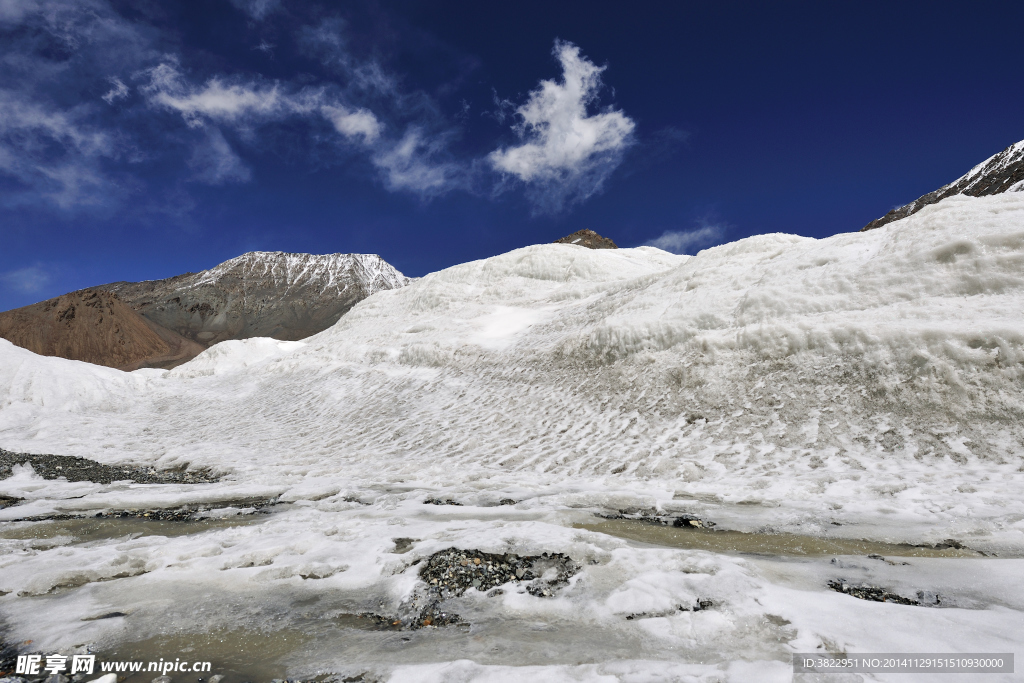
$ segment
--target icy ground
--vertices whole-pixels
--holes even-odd
[[[327,671],[397,681],[789,681],[792,652],[1024,652],[1024,511],[1024,192],[980,198],[955,196],[878,230],[817,240],[787,235],[756,236],[685,258],[650,248],[593,251],[570,245],[539,245],[451,268],[364,300],[332,328],[299,344],[259,339],[223,343],[173,371],[142,370],[130,373],[32,354],[0,340],[0,446],[12,451],[83,456],[104,462],[212,468],[222,483],[190,486],[45,482],[24,468],[0,484],[0,494],[26,500],[0,511],[0,519],[211,503],[270,498],[282,502],[263,522],[171,538],[155,535],[85,543],[0,539],[0,607],[13,641],[33,640],[37,648],[107,647],[169,633],[240,629],[316,633],[283,659],[294,676]],[[418,589],[417,560],[450,546],[496,553],[566,552],[583,568],[550,599],[514,587],[492,598],[473,589],[451,603],[472,627],[371,634],[331,628],[333,615],[369,611],[394,615]],[[574,528],[571,524],[628,508],[694,514],[727,528],[927,544],[953,539],[996,558],[905,558],[907,565],[857,557],[773,557],[661,548]],[[938,608],[867,602],[827,589],[835,578],[867,582],[910,595],[919,590],[943,597]],[[700,598],[713,601],[711,610],[679,611]],[[819,680],[905,680],[868,674]],[[395,538],[414,539],[410,551],[397,554]],[[423,505],[427,498],[452,499],[462,506]],[[127,617],[81,621],[116,610]]]

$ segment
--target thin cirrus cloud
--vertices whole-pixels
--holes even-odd
[[[202,85],[191,84],[174,64],[164,63],[149,70],[146,76],[148,80],[142,89],[152,105],[179,113],[190,128],[202,128],[208,121],[244,128],[281,121],[289,117],[325,119],[346,141],[369,151],[369,159],[381,174],[385,186],[390,190],[411,192],[424,197],[438,196],[463,185],[464,169],[457,163],[444,160],[446,141],[444,134],[427,136],[420,126],[411,126],[397,140],[384,136],[385,126],[370,109],[345,105],[324,88],[289,89],[286,84],[234,81],[219,77],[210,78]],[[205,145],[198,166],[204,170],[193,179],[215,184],[248,181],[252,175],[242,171],[244,164],[219,132],[213,139],[215,144]]]
[[[220,77],[213,77],[201,86],[190,85],[175,65],[164,63],[147,71],[149,81],[143,88],[151,103],[179,112],[190,127],[202,127],[204,119],[244,125],[277,121],[292,116],[320,115],[329,121],[338,132],[350,139],[360,139],[366,144],[372,144],[380,137],[382,125],[373,113],[366,109],[349,107],[328,97],[323,88],[315,89],[306,88],[290,93],[280,83],[232,82]]]
[[[591,114],[587,109],[595,103],[602,85],[601,76],[606,67],[599,67],[581,55],[579,47],[569,42],[556,41],[553,51],[563,70],[562,81],[543,80],[524,103],[514,111],[519,120],[514,127],[521,143],[493,151],[488,158],[493,168],[526,184],[527,191],[539,212],[552,212],[585,200],[602,189],[604,182],[621,162],[623,154],[632,144],[635,123],[623,113],[613,109]]]
[[[720,241],[724,235],[724,229],[720,226],[703,222],[701,227],[690,230],[675,231],[667,230],[658,237],[646,243],[645,246],[652,246],[676,254],[687,254],[700,248],[710,246]]]
[[[51,278],[46,269],[39,265],[34,265],[17,269],[0,274],[0,281],[6,288],[22,293],[36,293],[46,287],[50,282]]]
[[[280,8],[280,4],[279,0],[230,0],[231,4],[254,19],[259,20],[263,19]]]
[[[243,183],[251,181],[252,171],[231,147],[219,129],[209,126],[204,143],[194,147],[188,163],[193,172],[192,180],[211,185],[221,185],[229,183]]]
[[[34,203],[37,197],[61,209],[99,203],[98,195],[117,192],[101,169],[101,160],[117,156],[117,148],[113,135],[95,127],[88,122],[89,107],[85,105],[62,110],[34,101],[18,92],[0,89],[0,173],[16,179],[20,188],[3,196],[3,203],[12,206]]]

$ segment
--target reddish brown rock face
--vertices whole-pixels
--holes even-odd
[[[28,306],[0,313],[0,337],[40,355],[55,356],[127,370],[149,367],[168,368],[186,362],[202,351],[204,347],[144,318],[112,293],[96,289],[86,289]]]

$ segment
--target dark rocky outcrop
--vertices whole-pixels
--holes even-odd
[[[619,247],[610,239],[606,238],[591,230],[587,229],[583,229],[569,235],[561,238],[555,241],[555,243],[566,244],[575,244],[592,249],[615,249]]]
[[[917,199],[910,203],[892,210],[883,216],[867,224],[861,231],[874,229],[916,213],[926,206],[936,203],[947,197],[960,194],[977,197],[998,194],[1009,191],[1024,191],[1024,141],[1021,141],[984,161],[959,179]]]
[[[69,482],[78,482],[85,481],[103,484],[109,484],[116,481],[130,481],[146,484],[191,484],[216,482],[219,478],[204,470],[156,470],[145,466],[129,465],[107,465],[83,457],[42,454],[33,454],[13,452],[0,448],[0,480],[11,476],[15,465],[30,465],[36,474],[46,479],[64,478]]]

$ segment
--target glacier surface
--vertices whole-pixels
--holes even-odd
[[[14,637],[52,648],[99,647],[171,633],[236,628],[317,634],[287,659],[290,672],[373,673],[387,680],[789,681],[792,652],[1011,652],[1024,643],[1024,559],[1024,379],[1024,193],[985,197],[954,196],[877,230],[817,240],[782,234],[756,236],[682,257],[648,247],[597,251],[571,245],[539,245],[453,267],[363,300],[331,328],[300,343],[258,339],[221,343],[173,371],[120,371],[31,354],[0,339],[0,445],[11,451],[84,456],[101,462],[210,469],[223,477],[216,485],[155,485],[46,482],[24,468],[0,483],[0,494],[25,500],[0,511],[0,520],[219,503],[235,510],[240,499],[276,499],[281,505],[261,523],[171,538],[157,535],[83,543],[0,539],[0,608]],[[583,567],[552,599],[512,589],[491,598],[472,589],[452,606],[472,625],[468,632],[428,628],[406,638],[324,627],[332,613],[395,612],[417,591],[417,560],[451,546],[497,553],[566,552]],[[655,547],[572,527],[595,514],[626,510],[697,515],[727,528],[930,545],[952,538],[993,558],[911,558],[906,566],[861,558],[758,556]],[[943,595],[943,608],[865,602],[830,590],[825,583],[839,577]],[[715,608],[696,612],[675,609],[706,597]],[[102,612],[123,611],[125,618],[81,621]],[[395,553],[395,538],[412,539],[410,552]],[[423,505],[426,498],[455,500],[460,506]]]

